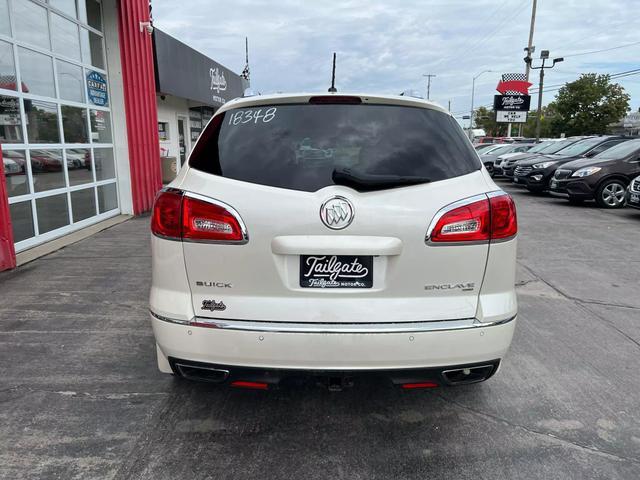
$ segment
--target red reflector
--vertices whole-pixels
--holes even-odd
[[[322,96],[315,96],[310,98],[309,101],[310,104],[361,104],[362,102],[361,98],[356,96],[327,95]]]
[[[504,195],[496,196],[490,198],[491,214],[491,236],[492,240],[512,237],[517,234],[517,218],[515,204],[510,195]]]
[[[243,381],[233,381],[232,383],[231,381],[231,386],[241,388],[254,389],[263,390],[267,390],[268,388],[268,384],[266,383],[261,382]]]
[[[181,235],[181,214],[182,192],[171,190],[161,191],[157,194],[154,204],[152,216],[151,226],[152,234],[167,238],[180,239]]]
[[[182,235],[183,239],[238,242],[244,240],[243,232],[237,218],[223,206],[218,205],[185,196],[183,201],[182,216]]]
[[[433,382],[419,382],[417,383],[406,383],[401,385],[401,388],[406,389],[412,389],[431,388],[435,388],[439,386],[437,383]]]

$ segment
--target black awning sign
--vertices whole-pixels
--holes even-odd
[[[530,105],[530,95],[494,95],[494,111],[529,111]]]

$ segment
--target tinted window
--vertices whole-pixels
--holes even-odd
[[[640,150],[640,138],[635,140],[627,141],[608,149],[592,158],[601,159],[621,159],[639,150]]]
[[[594,138],[590,138],[576,142],[560,151],[559,154],[567,156],[583,155],[604,140],[601,138],[596,137]]]
[[[334,184],[332,176],[335,170],[349,169],[354,175],[365,175],[419,177],[437,181],[466,174],[481,168],[477,156],[458,125],[449,115],[430,109],[377,105],[310,105],[306,104],[253,107],[228,111],[209,124],[191,156],[190,165],[200,170],[229,178],[276,187],[307,191],[313,191]]]

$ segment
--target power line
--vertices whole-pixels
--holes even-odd
[[[563,55],[564,58],[571,57],[587,55],[598,53],[606,52],[615,50],[629,47],[631,46],[640,45],[640,41],[636,42],[617,46],[604,49],[590,51],[578,53]]]

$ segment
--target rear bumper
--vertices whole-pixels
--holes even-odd
[[[516,322],[515,317],[488,324],[474,323],[473,319],[452,321],[451,328],[442,328],[445,322],[427,322],[407,324],[380,324],[385,325],[413,325],[400,331],[359,328],[355,331],[335,330],[328,324],[316,331],[296,331],[289,328],[274,330],[250,327],[246,329],[226,328],[212,328],[175,323],[152,316],[152,325],[158,348],[158,361],[161,372],[172,373],[169,358],[226,366],[309,371],[367,371],[435,368],[495,361],[503,358],[511,342]],[[246,322],[252,324],[263,322]]]

